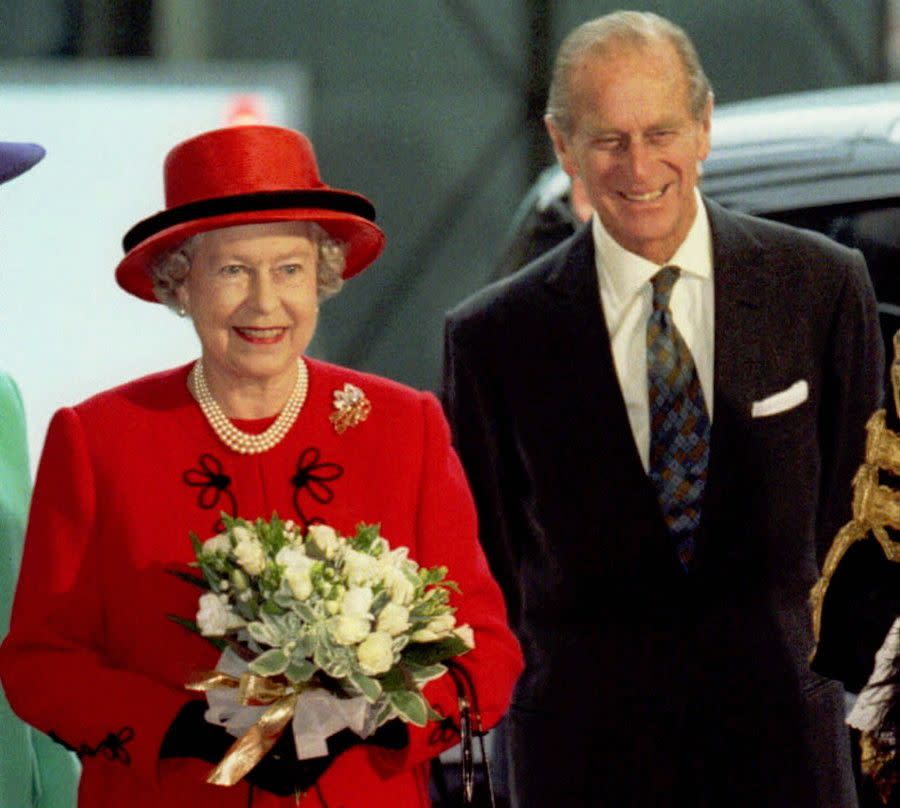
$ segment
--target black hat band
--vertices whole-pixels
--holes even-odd
[[[202,219],[237,213],[300,208],[322,209],[355,215],[374,222],[375,218],[374,206],[363,197],[340,191],[324,190],[320,191],[282,191],[262,192],[202,200],[162,211],[136,224],[123,237],[123,248],[126,253],[154,235],[170,227]]]

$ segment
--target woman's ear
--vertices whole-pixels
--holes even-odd
[[[178,305],[179,313],[189,313],[189,293],[186,281],[182,281],[174,290],[174,294]]]

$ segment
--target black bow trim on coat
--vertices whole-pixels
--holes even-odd
[[[331,503],[334,498],[334,492],[329,484],[343,476],[344,470],[342,466],[329,462],[320,462],[321,452],[317,447],[308,447],[299,455],[295,472],[291,479],[291,483],[294,487],[293,503],[296,514],[305,531],[312,523],[324,521],[319,517],[314,515],[307,517],[300,503],[300,493],[305,492],[316,502],[323,505]]]
[[[48,732],[50,738],[75,754],[81,759],[88,757],[95,757],[100,754],[109,761],[117,761],[127,765],[131,764],[132,759],[125,745],[133,740],[135,735],[134,729],[129,726],[125,726],[117,732],[108,734],[95,748],[87,744],[81,744],[77,747],[70,745],[54,732]]]
[[[230,477],[224,473],[224,468],[220,460],[213,455],[205,452],[198,459],[198,467],[186,470],[182,475],[183,482],[190,487],[199,488],[197,496],[197,505],[204,510],[216,509],[218,513],[224,509],[218,505],[224,496],[230,506],[230,516],[238,517],[238,511],[236,497],[229,487],[232,481]],[[224,525],[219,517],[213,524],[213,530],[217,533],[224,531]]]

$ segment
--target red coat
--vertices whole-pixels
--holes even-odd
[[[446,423],[435,398],[389,381],[308,359],[311,376],[307,401],[290,433],[279,445],[261,455],[241,456],[226,448],[213,433],[186,388],[187,367],[145,377],[58,412],[51,423],[38,473],[10,633],[0,652],[0,673],[11,705],[26,721],[85,752],[79,803],[91,808],[157,806],[247,806],[247,785],[221,788],[204,784],[211,765],[195,759],[158,759],[161,739],[188,695],[182,686],[192,672],[215,665],[217,650],[166,617],[171,614],[194,618],[199,590],[166,572],[192,560],[189,530],[204,538],[215,534],[221,510],[250,519],[278,514],[302,523],[318,519],[350,533],[358,522],[379,523],[392,546],[407,545],[413,558],[425,565],[446,564],[464,593],[456,598],[458,622],[474,626],[477,648],[461,659],[474,680],[486,723],[493,724],[503,712],[521,664],[520,651],[506,624],[502,599],[477,542],[474,509],[461,467],[450,445]],[[326,806],[427,806],[427,761],[455,739],[438,740],[431,726],[411,729],[409,748],[399,753],[362,745],[339,756],[319,782]],[[363,389],[373,408],[364,422],[339,435],[329,421],[334,393],[349,381]],[[448,676],[426,687],[426,696],[442,714],[456,716],[455,693]],[[255,807],[294,804],[257,790]],[[320,806],[316,792],[309,792],[301,806]]]

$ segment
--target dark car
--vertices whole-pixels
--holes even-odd
[[[802,93],[722,105],[713,113],[712,152],[703,167],[702,191],[725,206],[824,233],[839,242],[860,249],[866,257],[878,300],[885,345],[900,326],[900,131],[900,82]],[[571,234],[579,223],[568,203],[569,179],[557,166],[547,169],[529,190],[514,219],[511,238],[495,272],[497,277],[508,274]]]

